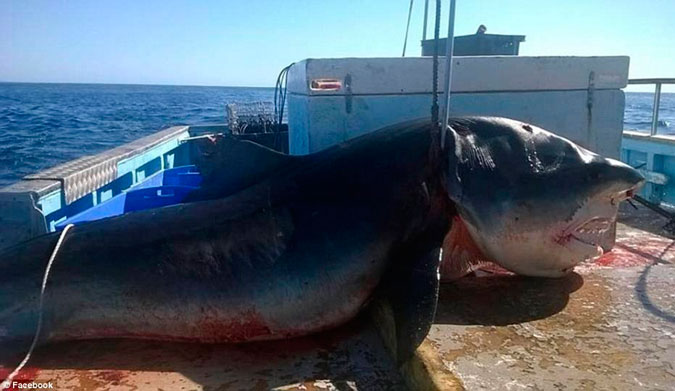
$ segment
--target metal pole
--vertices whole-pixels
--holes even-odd
[[[450,0],[449,16],[448,23],[448,31],[446,43],[446,63],[443,102],[441,114],[442,121],[441,136],[441,147],[445,149],[445,138],[447,130],[448,120],[450,105],[451,86],[452,76],[453,53],[454,43],[454,32],[455,10],[455,0]]]
[[[657,134],[658,120],[660,102],[661,88],[662,84],[658,82],[655,85],[655,91],[653,107],[651,134],[652,136]]]
[[[411,17],[413,6],[414,0],[410,0],[410,3],[408,16],[404,41],[404,43],[402,53],[402,57],[405,57],[406,48],[407,46],[407,42]]]
[[[429,0],[425,0],[424,13],[423,32],[422,39],[423,41],[426,40],[427,26],[428,16],[428,12]]]

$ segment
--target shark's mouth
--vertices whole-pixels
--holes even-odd
[[[560,245],[564,246],[573,251],[579,253],[581,258],[597,256],[602,255],[603,250],[600,245],[607,232],[612,226],[616,219],[618,206],[621,201],[632,197],[637,187],[637,185],[628,189],[609,195],[605,195],[601,198],[592,200],[580,209],[574,222],[557,235],[554,240]]]
[[[602,217],[594,217],[581,224],[569,234],[570,238],[591,246],[598,247],[604,235],[611,226],[613,219]]]
[[[600,245],[604,236],[614,222],[614,218],[596,216],[573,225],[561,234],[555,240],[558,244],[567,248],[577,254],[577,258],[574,263],[590,258],[602,255],[603,251]]]

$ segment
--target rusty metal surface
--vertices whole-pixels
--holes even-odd
[[[616,248],[595,261],[577,268],[577,272],[558,280],[532,279],[509,275],[496,275],[468,278],[443,286],[436,321],[429,336],[445,364],[469,390],[496,389],[626,390],[630,389],[675,390],[675,247],[673,240],[619,223]],[[656,226],[648,213],[627,220],[632,226]]]
[[[233,345],[217,345],[121,340],[82,341],[49,345],[37,350],[19,378],[24,382],[52,382],[56,390],[319,390],[405,390],[403,381],[373,327],[360,319],[336,330],[308,337],[276,342]],[[6,375],[8,366],[15,365],[17,358],[0,352],[0,363],[5,369],[0,375]]]

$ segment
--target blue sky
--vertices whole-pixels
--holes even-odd
[[[293,0],[163,1],[2,0],[0,10],[0,81],[127,83],[250,86],[273,86],[279,70],[288,63],[310,57],[342,57],[399,56],[401,52],[409,0]],[[675,0],[568,0],[564,1],[502,0],[457,0],[456,35],[472,34],[481,22],[493,33],[527,35],[527,40],[521,46],[521,55],[629,55],[631,59],[630,77],[675,77]],[[419,55],[424,0],[415,0],[408,50],[408,55]],[[449,1],[443,0],[444,16]]]

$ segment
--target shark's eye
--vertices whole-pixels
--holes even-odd
[[[563,154],[548,150],[538,151],[538,155],[539,160],[544,168],[548,170],[554,170],[560,167],[564,160],[564,154]]]

